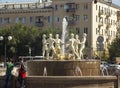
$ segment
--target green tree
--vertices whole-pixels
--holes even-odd
[[[42,55],[42,35],[45,34],[48,36],[50,32],[51,33],[53,34],[53,38],[54,37],[56,33],[61,34],[61,30],[57,29],[58,28],[54,29],[50,28],[46,29],[41,29],[34,27],[29,27],[17,24],[16,24],[13,26],[5,29],[1,29],[0,32],[0,36],[4,36],[4,35],[8,36],[11,35],[13,37],[11,41],[7,41],[7,55],[8,57],[12,57],[13,55],[22,56],[26,56],[30,54],[29,49],[31,49],[31,54],[34,56],[38,55]],[[4,55],[4,43],[2,40],[0,43],[0,56]]]
[[[4,29],[1,29],[0,31],[0,35],[2,36],[6,35],[7,36],[11,35],[13,37],[11,41],[7,41],[7,53],[9,57],[11,53],[11,55],[13,54],[17,54],[18,56],[21,55],[29,55],[29,48],[32,48],[33,50],[37,50],[33,48],[35,48],[35,45],[36,47],[38,43],[35,44],[36,40],[40,37],[40,30],[34,27],[30,27],[24,26],[17,24],[15,26]],[[4,50],[3,48],[0,50],[1,52],[0,54],[3,55],[4,55]],[[4,46],[3,42],[2,44],[1,42],[0,47],[5,47]],[[37,49],[39,49],[38,46]]]
[[[114,61],[115,59],[115,57],[120,57],[120,28],[118,28],[117,36],[114,40],[111,45],[110,44],[108,48],[109,52],[110,60]]]

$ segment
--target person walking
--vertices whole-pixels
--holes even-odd
[[[14,66],[13,63],[12,59],[9,59],[7,63],[6,64],[6,69],[5,82],[4,88],[10,88],[10,87],[12,76],[11,72]]]
[[[26,72],[26,68],[24,64],[24,61],[21,57],[20,62],[20,66],[19,73],[18,80],[20,84],[20,88],[25,88],[25,84]]]

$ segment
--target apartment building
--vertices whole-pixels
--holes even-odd
[[[119,27],[120,21],[120,7],[110,2],[106,2],[103,0],[98,0],[95,2],[96,0],[39,0],[39,2],[33,3],[4,3],[0,4],[0,28],[4,28],[10,26],[11,26],[16,23],[17,23],[30,26],[36,26],[42,28],[46,28],[50,27],[63,29],[62,28],[62,22],[64,17],[66,16],[68,21],[68,30],[70,29],[78,31],[78,33],[80,36],[81,37],[83,33],[86,33],[87,35],[87,43],[86,54],[91,58],[100,51],[106,51],[108,46],[116,36],[118,27]]]

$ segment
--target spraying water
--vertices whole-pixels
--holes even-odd
[[[68,24],[67,19],[66,17],[63,18],[62,27],[62,39],[61,39],[63,42],[64,43],[62,47],[62,54],[66,53],[65,52],[65,44],[64,46],[67,34],[67,28]]]
[[[101,70],[100,68],[101,72],[101,74],[102,76],[107,75],[109,75],[107,67],[101,66]]]
[[[47,76],[47,69],[48,68],[44,67],[43,76]]]

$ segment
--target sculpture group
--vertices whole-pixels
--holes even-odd
[[[43,57],[44,57],[49,60],[51,56],[53,60],[54,59],[74,59],[79,60],[83,59],[83,49],[85,48],[86,38],[87,35],[84,33],[82,38],[80,42],[80,40],[78,35],[73,35],[75,34],[71,33],[70,37],[71,38],[67,40],[69,41],[64,42],[59,38],[59,34],[56,34],[54,39],[52,34],[49,34],[48,39],[46,35],[47,34],[43,34],[43,38],[42,41],[43,45],[42,50]],[[65,44],[65,53],[63,53],[61,48],[63,44],[64,46]]]

